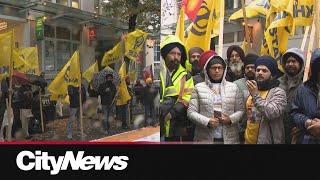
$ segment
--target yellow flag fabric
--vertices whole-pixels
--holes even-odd
[[[290,34],[293,35],[295,31],[295,26],[307,26],[312,24],[313,18],[314,0],[302,0],[298,1],[286,0],[278,1],[280,0],[270,0],[270,8],[266,18],[266,30],[264,34],[265,35],[263,43],[261,50],[261,55],[270,55],[276,59],[278,64],[278,68],[284,73],[284,70],[280,63],[280,59],[282,55],[287,49],[288,39]]]
[[[96,61],[95,63],[90,66],[85,72],[84,71],[82,76],[89,82],[91,82],[92,79],[94,74],[99,72],[98,67],[98,65]]]
[[[125,55],[131,60],[135,61],[143,47],[148,35],[148,33],[138,29],[136,29],[136,30],[130,33],[126,36],[124,40],[125,42]]]
[[[57,75],[53,81],[52,81],[48,87],[48,89],[50,93],[58,95],[60,97],[65,97],[67,94],[68,85],[73,85],[71,86],[79,87],[81,80],[80,66],[79,59],[79,51],[76,51],[72,56],[65,66],[63,68]]]
[[[120,59],[123,55],[124,50],[123,45],[124,47],[123,42],[120,42],[114,46],[113,49],[110,50],[105,53],[102,60],[101,65],[104,66],[108,66],[110,64],[115,63],[115,62],[120,60]]]
[[[118,88],[118,94],[116,102],[117,107],[118,106],[127,104],[127,103],[131,98],[131,96],[129,94],[125,80],[126,76],[126,64],[127,63],[123,62],[119,70],[119,75],[121,80],[120,84]]]
[[[184,34],[185,36],[184,29],[184,25],[185,17],[184,19],[185,15],[183,7],[182,9],[181,7],[180,12],[179,18],[178,20],[176,29],[175,36],[179,37],[180,41],[181,40],[184,44],[185,40]]]
[[[29,47],[25,48],[20,48],[16,49],[13,51],[13,55],[14,69],[23,73],[27,74],[31,74],[40,75],[39,63],[38,58],[38,52],[36,47]]]
[[[210,48],[210,42],[212,35],[214,36],[219,35],[219,30],[220,18],[222,21],[223,17],[220,17],[220,3],[224,3],[224,1],[218,1],[206,0],[204,1],[203,1],[200,9],[198,12],[197,17],[191,28],[185,43],[187,51],[191,48],[194,47],[199,47],[205,51],[209,50]],[[224,8],[221,10],[224,11]]]
[[[245,7],[246,13],[247,18],[251,18],[256,17],[259,15],[263,15],[266,16],[268,12],[269,7],[270,5],[268,0],[255,0],[250,3]],[[237,11],[230,16],[229,21],[233,20],[237,20],[238,19],[243,18],[243,13],[242,9],[241,9]],[[277,0],[280,1],[282,0]]]
[[[13,46],[13,31],[11,31],[6,33],[0,34],[0,67],[2,67],[9,66],[10,64],[11,55],[11,51]]]
[[[59,101],[63,104],[70,104],[69,97],[67,94],[60,95],[56,94],[52,94],[50,97],[50,100],[53,101]]]

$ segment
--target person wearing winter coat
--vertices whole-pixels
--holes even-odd
[[[192,92],[188,110],[188,118],[196,124],[194,137],[194,141],[202,143],[225,144],[239,144],[238,122],[239,122],[244,112],[243,96],[236,84],[226,81],[227,63],[219,56],[212,55],[204,66],[205,82],[197,84]]]
[[[290,116],[290,112],[293,100],[296,95],[298,87],[303,83],[303,79],[305,63],[305,58],[303,52],[298,48],[291,48],[286,51],[282,57],[281,62],[281,64],[285,72],[285,74],[279,78],[278,79],[280,83],[279,87],[283,89],[286,93],[287,101],[287,105],[285,111],[284,117],[285,137],[285,143],[288,144],[295,143],[293,142],[292,142],[292,137],[291,133],[292,134],[296,133],[298,135],[300,130],[296,128],[292,120],[292,117]],[[297,141],[296,140],[296,137],[294,140],[293,141]]]
[[[320,119],[320,48],[314,50],[311,59],[311,75],[309,79],[298,87],[297,91],[296,96],[293,101],[291,111],[292,120],[295,125],[301,130],[301,134],[297,140],[297,144],[320,144],[320,131],[319,127]]]

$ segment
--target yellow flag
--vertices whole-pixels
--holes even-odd
[[[0,67],[9,66],[10,64],[11,55],[11,51],[13,46],[13,31],[11,31],[6,33],[0,34]]]
[[[131,96],[129,94],[125,80],[126,76],[126,64],[127,63],[123,62],[119,70],[119,75],[121,80],[120,84],[118,88],[118,97],[116,101],[116,104],[117,106],[127,104],[127,103],[131,98]]]
[[[250,3],[245,7],[246,13],[247,18],[251,18],[256,17],[259,15],[263,15],[266,16],[268,12],[270,5],[268,0],[255,0]],[[230,16],[229,21],[233,20],[237,20],[238,19],[243,18],[243,13],[242,9],[241,9],[237,11]],[[280,1],[282,0],[277,0]]]
[[[215,36],[219,34],[219,28],[220,20],[223,20],[223,17],[220,17],[220,3],[224,3],[224,1],[218,1],[206,0],[204,1],[203,1],[200,9],[198,12],[196,19],[191,28],[185,43],[187,51],[191,48],[194,47],[199,47],[205,51],[209,50],[210,48],[211,35],[213,34]],[[224,9],[221,10],[224,11]]]
[[[182,40],[180,41],[184,43],[185,40],[184,35],[184,25],[185,17],[184,19],[185,15],[183,7],[182,9],[181,7],[180,12],[179,18],[178,20],[176,29],[175,36],[179,37],[179,39]]]
[[[119,42],[118,44],[113,47],[114,48],[106,52],[105,53],[102,60],[101,65],[104,66],[108,66],[110,64],[115,63],[115,62],[120,60],[120,59],[123,55],[124,50],[123,46],[123,42]]]
[[[136,30],[130,33],[126,36],[124,42],[125,40],[125,55],[131,60],[135,61],[143,47],[144,47],[144,44],[148,35],[149,34],[141,30],[137,29]]]
[[[73,55],[67,63],[63,68],[57,75],[55,78],[48,87],[49,92],[56,95],[63,96],[67,95],[68,84],[77,87],[80,85],[81,79],[80,67],[79,58],[79,51],[75,51]]]
[[[26,74],[31,74],[40,75],[39,63],[38,59],[38,55],[37,48],[35,47],[29,47],[27,48],[23,48],[15,49],[13,52],[14,69]]]
[[[99,72],[98,67],[98,65],[96,61],[95,63],[90,66],[84,73],[83,71],[83,77],[89,82],[91,82],[92,79],[94,74]]]
[[[52,94],[50,97],[50,100],[53,101],[59,101],[63,104],[70,104],[69,97],[70,96],[66,94],[60,95],[56,94]]]

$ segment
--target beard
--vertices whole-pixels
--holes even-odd
[[[240,74],[242,72],[243,64],[242,62],[238,62],[236,63],[231,63],[229,66],[231,71],[236,74]]]
[[[270,77],[269,79],[265,80],[257,80],[257,77],[256,80],[258,88],[258,90],[263,91],[265,91],[273,88],[279,86],[280,82],[276,79],[274,79]]]
[[[286,70],[285,70],[287,74],[291,77],[292,77],[296,76],[299,72],[300,71],[294,68],[286,68]]]
[[[193,76],[200,73],[201,71],[201,70],[198,66],[198,61],[194,61],[190,64],[192,64],[192,68],[191,73]]]
[[[255,73],[253,72],[249,72],[244,75],[246,76],[248,80],[254,80],[255,78]]]

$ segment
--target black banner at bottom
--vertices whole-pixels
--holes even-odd
[[[281,177],[300,177],[318,176],[320,155],[320,146],[306,145],[294,145],[290,146],[282,145],[199,145],[152,144],[0,144],[0,162],[1,176],[13,178],[18,177],[35,177],[39,178],[50,177],[54,178],[61,177],[109,177],[113,179],[196,179],[207,177],[229,179],[248,177],[257,178],[259,179],[269,177],[277,179]]]

